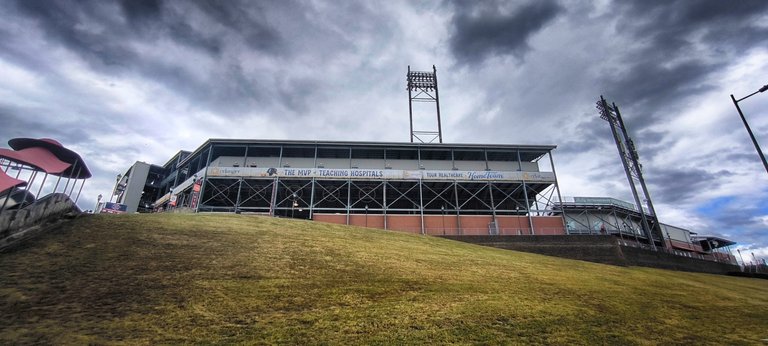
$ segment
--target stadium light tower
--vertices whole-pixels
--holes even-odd
[[[415,139],[422,143],[432,143],[436,139],[441,143],[443,142],[442,137],[438,87],[435,66],[433,65],[433,72],[423,71],[412,71],[408,65],[407,82],[407,86],[409,97],[410,135],[410,142],[414,142]],[[437,124],[437,131],[413,130],[413,102],[433,102],[436,104]]]
[[[737,100],[732,93],[730,96],[733,102],[755,147],[762,162],[767,173],[768,171],[768,162],[765,157],[742,111],[739,106],[738,102],[746,99],[758,93],[765,92],[768,88],[768,84],[762,87],[757,91],[756,91],[751,94]]]
[[[597,104],[597,108],[600,113],[600,118],[609,122],[614,139],[617,146],[634,199],[635,203],[639,209],[642,225],[646,235],[653,250],[657,250],[653,236],[654,234],[658,236],[662,243],[662,247],[666,247],[664,236],[644,180],[642,173],[642,167],[639,161],[639,156],[624,124],[619,109],[614,102],[610,106],[607,101],[601,96]],[[636,185],[636,181],[639,182],[650,216],[650,220],[646,215]]]

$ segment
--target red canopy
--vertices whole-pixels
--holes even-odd
[[[0,196],[11,189],[11,188],[19,186],[26,186],[27,182],[13,178],[8,175],[0,168]]]
[[[49,174],[61,176],[71,165],[58,159],[55,155],[45,148],[39,147],[31,147],[26,149],[15,151],[3,148],[0,148],[0,158],[5,158],[9,160],[25,164],[36,168]]]
[[[13,149],[19,151],[30,148],[43,148],[48,150],[60,160],[71,165],[61,176],[70,177],[77,179],[86,179],[92,176],[87,166],[81,157],[75,152],[62,146],[58,141],[47,138],[36,139],[30,138],[15,138],[8,141],[9,146]]]

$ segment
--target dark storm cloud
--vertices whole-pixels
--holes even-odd
[[[63,143],[74,144],[80,144],[87,143],[92,139],[91,134],[96,133],[93,128],[89,128],[89,123],[77,121],[65,126],[61,124],[53,124],[49,121],[30,116],[32,114],[39,114],[40,110],[24,108],[2,103],[0,103],[0,138],[5,140],[18,137],[45,138],[53,138],[58,140]],[[5,143],[0,143],[0,146],[5,146]]]
[[[504,2],[455,1],[456,12],[452,19],[452,35],[450,39],[450,49],[455,59],[461,64],[473,64],[480,63],[490,56],[501,55],[513,55],[521,60],[530,48],[527,43],[529,38],[554,19],[563,9],[554,1],[534,1],[526,4],[507,13],[503,13]]]
[[[35,21],[37,25],[45,34],[48,39],[61,45],[74,52],[90,64],[102,68],[106,66],[123,66],[136,59],[135,54],[123,46],[129,38],[123,30],[117,30],[121,27],[115,23],[109,14],[112,6],[106,2],[68,2],[60,1],[56,2],[31,0],[33,1],[16,1],[16,7],[20,13]],[[109,29],[105,32],[99,32],[85,28],[90,25],[98,25]]]
[[[704,190],[718,188],[725,179],[734,174],[727,170],[721,170],[717,172],[712,172],[697,168],[688,168],[666,167],[655,166],[650,169],[644,170],[644,176],[647,180],[653,198],[658,201],[673,205],[694,198]]]
[[[210,0],[198,0],[193,3],[204,13],[209,16],[218,23],[230,29],[240,37],[253,49],[275,53],[283,52],[284,48],[283,41],[277,29],[268,23],[263,6],[253,2],[238,3]],[[254,14],[248,14],[244,7],[254,7],[258,9]],[[300,9],[296,8],[295,15],[299,17]]]
[[[746,51],[764,46],[768,41],[768,28],[760,25],[759,19],[767,12],[768,1],[637,1],[616,1],[616,11],[611,13],[617,17],[615,25],[616,33],[627,38],[632,43],[627,45],[626,54],[617,56],[623,67],[617,70],[606,70],[602,78],[602,88],[608,98],[631,110],[643,110],[636,115],[642,119],[626,119],[638,131],[666,116],[672,116],[667,112],[677,105],[684,104],[689,97],[700,94],[716,86],[706,83],[712,74],[720,71],[740,56]]]
[[[284,53],[284,42],[267,21],[265,14],[258,11],[246,11],[241,3],[233,2],[222,3],[203,1],[193,2],[129,1],[118,3],[99,1],[16,1],[14,10],[21,16],[33,20],[51,44],[60,45],[78,56],[94,70],[106,75],[130,75],[144,77],[160,83],[186,99],[194,100],[196,106],[206,108],[224,115],[235,115],[252,108],[256,103],[281,102],[283,97],[268,97],[267,81],[244,70],[241,60],[221,58],[226,45],[240,40],[255,54],[275,58]],[[213,70],[195,71],[186,66],[174,64],[172,59],[149,56],[136,49],[135,44],[156,44],[157,56],[163,56],[167,49],[162,42],[170,42],[199,51],[217,62]],[[205,17],[227,29],[223,31],[207,31],[194,21],[194,9],[199,9],[198,16]],[[24,49],[1,52],[5,59],[22,62],[22,66],[29,65],[23,55]],[[42,66],[56,62],[42,60],[35,63],[35,70],[40,71]],[[10,45],[11,37],[0,38],[0,46]],[[182,61],[187,57],[179,56]]]
[[[558,155],[568,155],[584,153],[600,148],[611,147],[615,146],[611,136],[610,131],[607,127],[605,121],[595,116],[585,118],[588,119],[579,123],[574,127],[574,131],[559,144],[557,150]]]
[[[672,66],[665,66],[661,64],[665,61],[658,60],[634,63],[624,71],[609,75],[604,77],[608,86],[609,95],[620,107],[633,111],[635,117],[624,117],[629,126],[634,124],[637,116],[649,117],[654,116],[657,111],[686,97],[700,94],[714,86],[703,83],[711,72],[715,71],[723,64],[713,64],[700,61],[688,61]],[[649,123],[647,117],[644,124],[630,127],[641,129]],[[665,116],[661,112],[658,116]]]
[[[152,20],[157,20],[161,16],[161,0],[122,0],[121,6],[127,18],[132,22]]]

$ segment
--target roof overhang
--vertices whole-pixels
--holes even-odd
[[[696,235],[692,236],[692,240],[699,241],[705,241],[709,243],[714,248],[719,248],[727,246],[735,245],[736,242],[719,236],[709,235]]]
[[[514,150],[525,152],[536,153],[530,161],[535,161],[558,147],[555,145],[529,145],[495,144],[457,143],[420,143],[396,142],[343,141],[298,140],[279,140],[257,139],[219,139],[213,138],[208,140],[179,163],[182,165],[191,160],[195,156],[203,151],[210,145],[218,144],[229,145],[296,145],[319,146],[353,146],[373,148],[380,147],[391,147],[429,149],[457,149]]]
[[[60,160],[71,165],[63,174],[63,176],[78,179],[86,179],[91,177],[92,175],[84,161],[77,153],[61,145],[58,141],[47,138],[36,139],[30,138],[15,138],[8,141],[9,146],[15,150],[20,151],[28,148],[39,147],[49,150],[52,153]]]

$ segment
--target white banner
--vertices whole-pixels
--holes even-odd
[[[207,173],[208,177],[261,177],[337,179],[364,179],[387,180],[425,180],[429,181],[440,180],[483,181],[525,181],[554,183],[555,179],[553,172],[489,171],[466,171],[444,170],[398,170],[388,169],[384,170],[370,169],[336,169],[314,168],[262,168],[240,167],[209,167]]]

